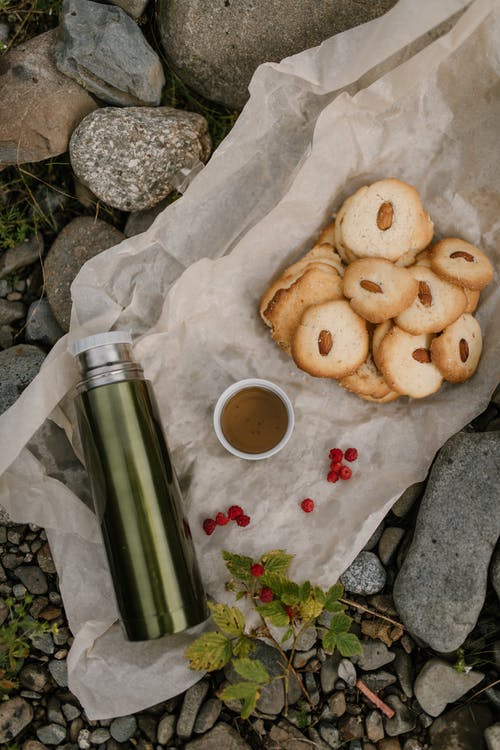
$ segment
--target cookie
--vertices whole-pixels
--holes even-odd
[[[346,300],[335,300],[310,307],[305,311],[293,336],[291,349],[292,357],[299,368],[317,377],[341,378],[356,371],[368,356],[369,339],[365,320],[355,313]]]
[[[464,311],[466,313],[472,314],[476,309],[478,305],[480,297],[480,290],[472,290],[464,287],[463,290],[467,300],[467,305]]]
[[[322,230],[315,244],[316,245],[327,243],[333,246],[335,245],[335,221],[332,221]]]
[[[419,288],[418,282],[410,273],[408,269],[399,267],[387,260],[380,258],[364,258],[352,262],[345,271],[343,285],[344,295],[349,298],[353,309],[372,323],[380,323],[396,316],[411,305],[413,301],[417,296]]]
[[[373,357],[376,365],[376,360],[379,347],[381,342],[385,336],[391,329],[393,325],[392,320],[388,320],[376,326],[375,327],[371,335],[371,348]]]
[[[406,253],[423,250],[431,241],[433,234],[433,223],[423,207],[418,192],[411,186],[395,178],[388,178],[361,188],[341,207],[337,219],[340,215],[339,225],[336,231],[336,248],[342,246],[344,254],[349,251],[358,257],[381,257],[395,262]]]
[[[334,225],[334,245],[343,262],[347,265],[351,262],[357,258],[349,249],[345,247],[342,237],[342,226],[345,214],[353,198],[353,195],[345,200],[336,215]]]
[[[342,261],[332,244],[326,242],[318,243],[303,257],[302,262],[309,263],[318,261],[330,265],[336,269],[339,275],[343,276],[344,272],[344,266],[342,265]]]
[[[434,338],[430,348],[432,361],[446,380],[455,383],[465,381],[473,375],[477,368],[482,349],[482,338],[481,329],[476,319],[471,314],[463,314],[453,323],[445,329],[441,335]]]
[[[407,395],[413,398],[423,398],[437,391],[442,384],[443,376],[431,359],[430,347],[433,336],[429,334],[412,335],[394,325],[381,342],[377,354],[377,364],[385,380],[391,389],[403,395]]]
[[[415,265],[406,270],[418,283],[418,295],[409,307],[399,314],[396,318],[396,323],[399,327],[412,334],[429,333],[436,333],[441,331],[459,317],[464,311],[467,305],[467,299],[463,290],[439,277],[430,269],[425,266]]]
[[[427,247],[426,249],[417,254],[415,258],[415,265],[422,265],[431,268],[430,251]]]
[[[436,274],[450,282],[459,286],[475,290],[482,290],[493,279],[493,266],[485,253],[473,245],[463,240],[455,238],[448,238],[440,241],[431,250],[431,267]]]
[[[345,389],[359,396],[368,400],[378,400],[387,396],[392,392],[375,364],[371,355],[368,355],[368,357],[354,373],[344,377],[339,380],[340,385]],[[396,398],[400,395],[396,393]]]
[[[343,298],[341,278],[334,268],[325,264],[319,263],[313,265],[300,274],[281,281],[269,300],[267,292],[261,302],[261,316],[266,324],[271,328],[271,336],[285,352],[290,353],[291,341],[294,332],[298,325],[303,313],[309,306],[331,300]]]

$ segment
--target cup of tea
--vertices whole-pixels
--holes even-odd
[[[271,381],[253,378],[249,378],[234,383],[223,392],[216,403],[213,420],[216,434],[220,442],[229,452],[238,457],[250,460],[259,460],[273,456],[284,447],[290,438],[294,427],[294,411],[290,400],[283,390]]]

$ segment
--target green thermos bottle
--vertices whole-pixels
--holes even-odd
[[[132,641],[147,640],[182,631],[203,622],[209,614],[188,525],[182,511],[182,498],[160,422],[154,394],[141,368],[132,358],[130,333],[115,331],[95,335],[76,341],[73,347],[82,375],[76,400],[78,423],[86,467],[89,475],[95,508],[100,524],[121,618],[127,638]]]

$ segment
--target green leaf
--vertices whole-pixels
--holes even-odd
[[[344,588],[341,584],[337,583],[330,587],[326,594],[326,599],[324,603],[325,609],[329,611],[334,611],[330,608],[335,605],[344,592]]]
[[[281,643],[284,643],[294,636],[294,631],[292,627],[289,627],[281,639]]]
[[[266,572],[270,572],[285,575],[294,556],[286,553],[282,550],[272,550],[261,557],[260,562],[264,565]]]
[[[313,588],[313,592],[314,598],[324,606],[326,599],[326,595],[320,587],[316,586],[314,587]]]
[[[352,622],[352,618],[347,615],[343,613],[333,614],[329,628],[330,631],[338,634],[348,632]]]
[[[304,602],[299,603],[299,615],[302,620],[314,620],[320,615],[323,610],[323,606],[321,602],[318,602],[315,598],[311,596]]]
[[[277,600],[273,600],[273,601],[257,607],[256,608],[259,613],[272,624],[278,627],[284,627],[289,625],[289,618],[281,602]]]
[[[237,657],[247,657],[255,648],[254,644],[249,637],[242,636],[232,641],[232,645],[233,655]]]
[[[326,653],[332,654],[336,648],[337,642],[337,635],[331,631],[327,631],[322,635],[323,647]]]
[[[203,635],[192,643],[185,652],[185,656],[190,660],[190,669],[212,671],[220,669],[226,665],[232,656],[232,650],[231,641],[221,633],[214,630]]]
[[[362,654],[363,650],[360,642],[356,635],[352,633],[339,633],[336,635],[337,643],[337,647],[341,655],[345,657],[350,657],[356,654]]]
[[[235,669],[245,680],[256,683],[263,684],[267,684],[270,680],[270,676],[262,663],[257,659],[242,658],[238,659],[234,659],[232,664]]]
[[[335,614],[337,613],[344,612],[345,608],[345,606],[339,602],[332,602],[328,610],[331,613]]]
[[[285,605],[291,606],[299,603],[300,599],[300,590],[298,584],[287,579],[286,578],[280,598]]]
[[[311,593],[311,585],[309,581],[305,581],[304,583],[299,586],[299,590],[298,594],[299,598],[299,602],[305,602],[310,597]]]
[[[223,558],[230,573],[236,578],[249,583],[252,579],[250,569],[253,563],[253,559],[249,557],[235,554],[227,551],[223,551]]]
[[[244,631],[245,625],[245,618],[241,611],[236,607],[231,608],[224,604],[220,603],[209,603],[209,607],[212,612],[212,619],[224,634],[235,636],[241,635]]]
[[[257,701],[260,696],[259,685],[252,682],[242,682],[227,686],[223,690],[218,693],[219,697],[223,700],[243,700],[243,705],[241,711],[241,717],[246,719],[250,717],[251,714],[255,709]]]

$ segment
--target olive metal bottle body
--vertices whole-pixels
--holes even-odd
[[[100,523],[123,626],[129,640],[147,640],[182,631],[205,620],[209,614],[187,522],[183,516],[181,495],[159,419],[154,395],[149,382],[143,379],[125,379],[89,388],[78,394],[76,403],[80,433],[96,511]]]

